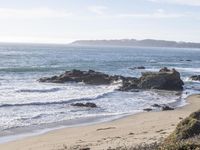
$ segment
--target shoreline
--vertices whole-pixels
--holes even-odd
[[[63,148],[65,146],[70,147],[76,149],[83,147],[88,147],[92,149],[106,149],[110,147],[115,148],[121,146],[132,146],[143,143],[150,143],[161,140],[171,133],[175,128],[177,124],[181,119],[186,117],[191,113],[199,109],[200,107],[200,94],[188,96],[186,102],[189,104],[171,111],[151,112],[144,112],[114,120],[113,121],[96,124],[76,127],[69,127],[55,130],[44,133],[40,135],[32,136],[6,143],[0,145],[0,149],[9,150],[16,150],[18,149],[23,150],[32,149],[43,150],[47,150],[51,149],[56,150]]]
[[[52,123],[43,124],[39,125],[31,125],[33,126],[14,128],[0,133],[0,144],[2,144],[27,138],[29,137],[38,136],[49,132],[67,128],[71,128],[95,125],[106,123],[118,120],[142,113],[148,112],[146,111],[139,110],[131,113],[127,113],[115,115],[97,116],[90,117],[80,118]],[[175,101],[173,102],[166,103],[166,105],[168,105],[176,109],[178,108],[185,107],[183,106],[187,105],[187,97],[188,97],[194,94],[189,94],[189,95],[181,97]],[[160,108],[155,108],[154,110],[153,107],[151,112],[157,112],[162,111],[158,109]]]
[[[37,136],[50,132],[58,130],[67,128],[71,128],[95,125],[113,121],[128,117],[128,116],[135,115],[143,112],[136,112],[138,113],[129,114],[117,115],[104,116],[92,117],[77,119],[63,121],[55,123],[45,124],[39,126],[23,127],[15,129],[12,129],[15,131],[10,130],[6,132],[10,132],[10,134],[5,135],[3,134],[5,133],[0,133],[0,135],[4,135],[2,136],[0,138],[0,144],[2,144],[6,143],[23,139],[29,137]]]

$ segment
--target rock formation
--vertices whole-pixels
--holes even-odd
[[[200,81],[200,75],[193,75],[195,76],[191,76],[190,79],[196,81]]]
[[[115,81],[122,80],[122,85],[119,89],[119,90],[124,91],[133,91],[136,89],[149,89],[170,90],[182,90],[183,88],[184,83],[183,82],[180,78],[180,73],[178,72],[174,69],[170,70],[166,68],[162,68],[159,72],[146,72],[141,74],[143,75],[139,78],[131,77],[116,76],[112,76],[99,72],[98,72],[91,70],[87,71],[83,71],[77,70],[67,71],[59,76],[55,76],[48,78],[42,78],[38,80],[41,82],[64,83],[67,82],[82,82],[86,84],[95,85],[107,85],[112,83]]]

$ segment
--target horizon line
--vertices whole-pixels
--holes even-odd
[[[112,39],[81,39],[73,40],[69,42],[31,42],[23,41],[25,42],[14,41],[16,42],[8,41],[0,41],[0,44],[40,44],[44,45],[42,44],[46,45],[44,44],[57,45],[68,45],[73,43],[77,41],[105,41],[120,40],[137,40],[135,41],[150,40],[163,41],[182,43],[180,42],[185,43],[196,43],[200,44],[200,42],[192,41],[174,40],[170,40],[149,38],[138,39],[134,38],[114,38]]]

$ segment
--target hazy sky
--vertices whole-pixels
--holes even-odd
[[[15,42],[41,42],[66,43],[74,40],[85,39],[112,39],[131,38],[142,39],[149,38],[171,40],[200,42],[200,0],[0,0],[0,41]]]

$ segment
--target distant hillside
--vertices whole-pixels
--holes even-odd
[[[148,39],[142,40],[128,39],[125,39],[121,40],[82,40],[76,41],[72,43],[71,44],[71,45],[80,46],[129,46],[146,47],[167,47],[184,48],[200,48],[200,43],[184,42],[167,41],[163,40],[158,40]]]

